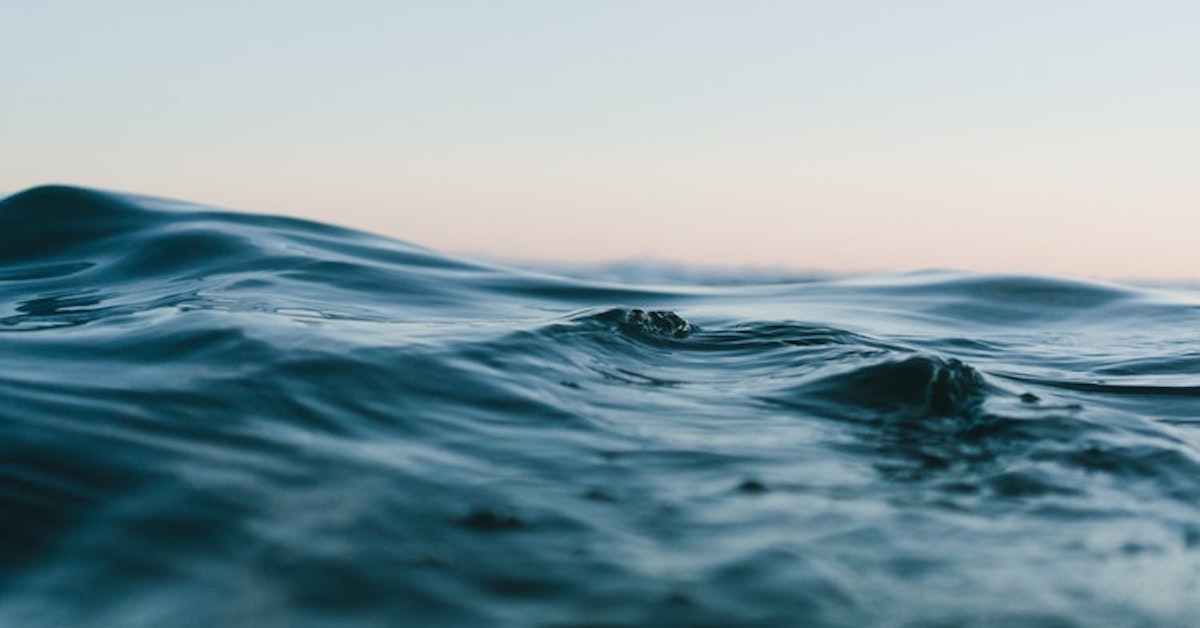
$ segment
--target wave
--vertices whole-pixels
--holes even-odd
[[[1194,625],[1200,613],[1194,592],[1200,573],[1200,400],[1194,381],[1200,298],[1187,288],[1145,288],[1059,278],[932,272],[746,284],[670,273],[671,281],[627,283],[608,273],[580,279],[468,261],[398,241],[312,222],[237,213],[146,197],[54,185],[0,199],[0,623],[8,625],[690,625]]]

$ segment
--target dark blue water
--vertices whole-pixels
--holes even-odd
[[[930,273],[755,285],[641,285],[568,279],[465,262],[399,242],[309,222],[232,213],[144,198],[53,186],[0,200],[0,626],[1189,626],[1200,625],[1200,291],[1127,287],[1042,277]]]

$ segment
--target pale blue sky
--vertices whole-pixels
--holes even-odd
[[[854,271],[944,267],[1116,277],[1199,278],[1195,239],[1200,229],[1200,3],[1090,0],[893,2],[619,1],[401,2],[86,2],[5,0],[0,6],[0,191],[59,181],[167,196],[244,210],[295,215],[376,231],[440,249],[519,258],[582,261],[649,255],[680,261]]]

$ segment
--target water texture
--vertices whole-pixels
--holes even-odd
[[[1054,278],[937,272],[753,285],[653,284],[566,278],[463,261],[404,243],[315,223],[232,213],[174,202],[67,187],[43,187],[0,200],[0,624],[8,626],[1100,626],[1200,626],[1200,293],[1189,289],[1139,288]]]

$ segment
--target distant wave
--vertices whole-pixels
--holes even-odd
[[[608,272],[575,279],[458,259],[410,244],[312,222],[228,212],[166,200],[60,186],[36,188],[0,199],[0,624],[13,626],[444,625],[482,626],[715,625],[782,626],[1192,626],[1200,624],[1200,292],[1132,287],[1059,278],[936,272],[757,283],[662,273],[669,280],[631,284]]]

